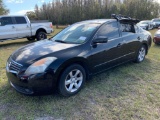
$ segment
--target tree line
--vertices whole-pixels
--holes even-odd
[[[89,19],[110,18],[111,14],[115,13],[116,14],[120,14],[125,15],[142,20],[150,19],[154,18],[159,17],[160,13],[160,4],[157,2],[152,1],[154,0],[53,0],[52,2],[48,3],[43,3],[43,5],[39,7],[38,5],[35,5],[35,9],[33,13],[28,13],[32,20],[33,19],[39,19],[39,20],[43,19],[47,19],[53,22],[53,24],[72,24],[72,23],[80,21]]]
[[[9,13],[9,11],[4,4],[2,0],[0,0],[0,15],[5,15]]]
[[[159,3],[154,1],[155,0],[52,0],[54,1],[48,3],[44,2],[42,6],[35,5],[35,7],[34,11],[30,11],[26,13],[29,17],[31,19],[42,20],[46,19],[50,21],[54,24],[72,24],[72,23],[84,20],[91,19],[95,19],[110,18],[111,14],[115,13],[116,14],[120,14],[143,20],[155,18],[160,16],[160,5]],[[0,0],[0,15],[9,13],[9,11],[4,5],[2,0]]]

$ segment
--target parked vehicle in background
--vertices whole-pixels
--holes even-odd
[[[87,79],[91,76],[98,73],[129,61],[134,61],[139,63],[143,61],[151,45],[152,40],[151,35],[148,31],[143,30],[135,24],[138,20],[133,20],[130,18],[120,18],[115,16],[116,19],[105,19],[91,20],[79,22],[72,25],[66,28],[59,33],[48,40],[41,41],[30,44],[19,49],[10,56],[7,62],[6,69],[7,76],[10,83],[16,90],[22,93],[27,94],[33,94],[37,92],[53,91],[53,88],[58,88],[60,94],[64,96],[71,96],[79,92]]]
[[[160,44],[160,30],[158,30],[155,34],[153,40],[154,43],[156,44]]]
[[[136,25],[138,25],[142,28],[146,30],[150,30],[154,28],[154,26],[151,21],[147,20],[143,21],[141,21]]]
[[[160,25],[160,19],[158,18],[154,18],[156,19],[152,19],[151,21],[154,26],[154,28],[158,28]]]
[[[28,18],[27,16],[0,16],[0,41],[13,40],[13,39],[22,38],[27,38],[29,40],[36,40],[34,39],[40,40],[45,39],[48,37],[45,35],[53,32],[52,23],[50,22],[36,22],[32,23]]]

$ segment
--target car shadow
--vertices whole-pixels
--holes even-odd
[[[24,41],[18,41],[14,42],[14,41],[9,42],[11,41],[7,42],[9,41],[5,42],[0,42],[0,47],[5,47],[13,45],[24,45],[35,42],[36,41],[26,41],[22,40]]]

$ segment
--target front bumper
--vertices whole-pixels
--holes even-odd
[[[18,75],[16,73],[12,73],[7,71],[6,73],[9,81],[12,87],[17,91],[24,94],[28,95],[37,94],[37,93],[39,94],[43,93],[41,94],[48,92],[52,92],[54,86],[53,83],[54,78],[53,75],[47,73],[43,73],[29,76],[29,77]]]

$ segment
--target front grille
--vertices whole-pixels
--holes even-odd
[[[16,62],[11,59],[10,60],[8,63],[8,66],[9,70],[14,72],[18,73],[22,66],[22,65]]]

